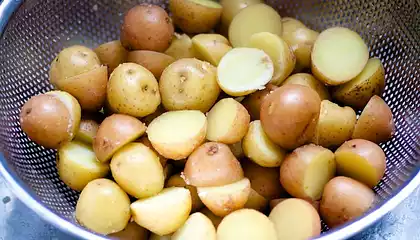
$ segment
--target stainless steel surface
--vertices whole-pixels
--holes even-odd
[[[0,171],[15,193],[23,202],[48,222],[74,235],[87,239],[101,238],[81,228],[74,221],[73,213],[78,194],[64,185],[58,178],[55,166],[55,151],[42,148],[29,141],[19,127],[18,115],[20,107],[31,96],[51,89],[47,74],[49,65],[55,54],[64,47],[77,43],[92,47],[104,42],[117,39],[122,15],[127,9],[139,2],[146,2],[164,5],[164,1],[108,0],[97,1],[83,0],[62,1],[44,0],[27,0],[11,18],[0,40],[0,146],[5,158],[0,157]],[[379,57],[383,61],[386,72],[387,86],[384,98],[394,112],[397,132],[393,140],[381,145],[387,155],[387,169],[384,180],[375,188],[379,201],[375,208],[366,216],[341,229],[329,232],[323,235],[322,239],[341,239],[349,237],[365,228],[383,216],[394,208],[420,185],[419,167],[420,163],[420,94],[418,86],[420,73],[419,49],[420,29],[419,1],[406,0],[396,1],[388,0],[324,1],[266,0],[279,11],[281,15],[297,17],[314,29],[321,30],[331,26],[339,25],[348,27],[360,33],[370,47],[371,56]],[[0,28],[5,24],[5,19],[20,0],[4,0],[0,6]]]

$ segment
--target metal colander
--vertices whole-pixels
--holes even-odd
[[[91,47],[119,38],[120,26],[123,14],[131,7],[141,2],[147,2],[167,8],[166,1],[153,0],[145,1],[123,0],[71,0],[26,0],[3,0],[0,6],[0,32],[4,29],[0,39],[0,146],[5,158],[0,157],[0,171],[8,181],[18,197],[47,221],[76,236],[86,239],[102,238],[78,226],[73,215],[78,194],[59,180],[55,163],[55,151],[42,148],[29,140],[21,130],[19,124],[19,112],[22,105],[32,96],[53,89],[48,80],[49,66],[54,57],[62,48],[75,44],[81,44]],[[319,239],[341,239],[349,237],[370,225],[392,209],[411,193],[420,183],[419,167],[420,163],[420,59],[420,2],[415,0],[357,0],[353,1],[337,0],[308,0],[304,1],[288,0],[269,0],[265,1],[278,10],[282,16],[296,17],[312,28],[319,31],[332,26],[346,26],[360,33],[370,48],[371,57],[379,57],[384,64],[387,84],[383,97],[393,111],[397,128],[396,136],[390,141],[381,145],[387,156],[387,168],[384,179],[375,189],[379,199],[375,208],[363,217],[339,229],[325,232]]]

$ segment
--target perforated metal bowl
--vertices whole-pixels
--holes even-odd
[[[103,0],[99,1],[87,0],[27,0],[2,0],[0,7],[0,32],[4,30],[0,39],[0,148],[5,157],[0,157],[0,171],[9,183],[18,197],[48,222],[75,236],[86,239],[105,239],[78,226],[73,215],[78,193],[68,188],[58,177],[55,164],[55,151],[45,149],[28,140],[19,127],[19,110],[26,100],[36,94],[50,90],[52,86],[48,83],[48,67],[55,55],[63,48],[77,43],[92,47],[105,42],[118,39],[120,25],[123,13],[139,2],[147,2],[167,7],[166,1]],[[387,157],[387,169],[383,181],[375,188],[380,200],[374,209],[363,217],[339,229],[325,232],[319,239],[343,239],[351,236],[370,225],[392,209],[410,194],[420,183],[420,81],[420,48],[420,2],[412,0],[358,0],[354,1],[336,0],[309,0],[305,1],[289,0],[276,1],[270,0],[266,2],[278,10],[282,16],[296,17],[312,28],[320,31],[328,27],[339,25],[351,28],[361,34],[370,48],[371,56],[379,57],[385,65],[387,86],[383,97],[393,111],[397,128],[396,136],[390,141],[382,145]]]

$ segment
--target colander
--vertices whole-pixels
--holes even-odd
[[[32,96],[53,89],[48,80],[49,63],[62,48],[75,44],[81,44],[91,47],[119,38],[120,26],[123,14],[131,7],[139,3],[145,2],[159,5],[167,9],[167,1],[161,0],[136,1],[132,0],[26,0],[2,0],[0,7],[0,88],[0,148],[4,156],[0,156],[0,171],[21,200],[48,222],[73,235],[83,239],[106,239],[79,226],[74,219],[74,210],[79,193],[72,190],[59,180],[55,163],[55,151],[43,148],[30,141],[21,130],[19,124],[19,112],[22,105]],[[379,57],[384,64],[387,84],[383,97],[393,111],[397,128],[396,136],[390,141],[381,145],[387,156],[387,168],[384,178],[374,190],[378,196],[378,201],[373,209],[362,217],[340,228],[329,231],[324,225],[324,233],[317,239],[345,239],[364,229],[382,217],[396,206],[420,185],[420,84],[419,80],[420,72],[420,2],[416,0],[357,0],[353,1],[341,0],[267,0],[266,2],[279,11],[282,16],[296,17],[310,27],[319,31],[332,26],[345,26],[358,32],[369,45],[371,57]]]

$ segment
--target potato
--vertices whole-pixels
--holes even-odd
[[[259,120],[260,118],[260,112],[262,103],[264,98],[276,89],[278,86],[271,84],[267,84],[263,90],[260,90],[253,93],[247,96],[242,102],[243,106],[247,109],[250,115],[252,120]]]
[[[290,198],[280,198],[278,199],[274,199],[270,201],[270,208],[271,210],[275,208],[278,204]],[[320,201],[313,201],[305,199],[301,199],[307,201],[309,203],[314,207],[317,212],[319,212],[319,209]]]
[[[184,224],[190,214],[191,208],[191,197],[189,192],[187,189],[178,187],[171,187],[164,190],[157,195],[149,198],[137,200],[130,206],[133,218],[136,223],[156,234],[161,235],[166,235],[174,232]]]
[[[325,187],[320,205],[320,213],[323,219],[329,227],[334,228],[363,215],[366,212],[372,207],[375,200],[375,193],[367,186],[355,180],[342,176],[338,176],[329,181]]]
[[[142,136],[141,138],[136,141],[137,142],[139,142],[143,144],[152,150],[159,158],[159,160],[162,166],[163,167],[165,168],[167,164],[168,159],[159,154],[153,147],[153,146],[147,136]]]
[[[198,148],[189,156],[184,169],[184,175],[186,183],[198,187],[212,187],[225,185],[234,183],[244,178],[243,170],[239,162],[232,153],[227,145],[221,143],[211,142],[206,142]]]
[[[202,207],[203,209],[204,205],[200,199],[197,192],[197,188],[191,185],[187,185],[181,174],[178,173],[170,177],[167,182],[165,186],[166,187],[182,187],[186,188],[190,191],[192,202],[192,210],[190,211],[194,212],[199,211]]]
[[[102,44],[95,49],[94,50],[102,64],[107,66],[108,68],[108,73],[112,73],[113,70],[121,64],[125,62],[127,58],[128,51],[124,48],[119,40],[115,40],[117,41],[113,41]]]
[[[131,216],[130,211],[130,200],[126,193],[115,183],[112,181],[107,179],[101,178],[92,181],[88,183],[81,193],[76,205],[75,216],[79,224],[95,232],[102,234],[109,234],[121,231],[126,227]]]
[[[220,18],[222,11],[222,6],[218,3],[214,1],[208,0],[169,0],[169,8],[173,15],[174,24],[179,27],[183,32],[188,33],[203,33],[208,32],[213,29],[220,20]]]
[[[270,58],[264,51],[253,48],[234,48],[223,56],[217,68],[218,83],[223,91],[228,94],[235,97],[244,96],[254,92],[265,88],[264,86],[270,81],[273,76],[274,69],[272,60]]]
[[[156,111],[149,115],[148,115],[140,120],[142,120],[142,122],[143,122],[148,126],[153,120],[162,114],[166,112],[166,111],[162,105],[162,104],[157,107]]]
[[[368,47],[358,33],[343,27],[334,27],[325,30],[319,35],[314,44],[311,55],[311,64],[312,72],[316,78],[328,85],[339,85],[347,82],[354,78],[362,72],[368,60],[369,56]]]
[[[165,108],[170,111],[177,110],[199,110],[206,113],[216,101],[221,91],[216,79],[217,79],[217,73],[216,68],[209,63],[192,58],[180,59],[168,66],[163,72],[159,82],[159,87],[162,99],[162,103]]]
[[[244,106],[238,102],[231,98],[225,98],[216,103],[211,110],[207,113],[208,125],[208,129],[207,133],[206,138],[211,141],[215,141],[227,144],[232,144],[241,141],[244,136],[247,133],[250,121],[250,116]]]
[[[372,188],[377,185],[384,175],[386,167],[386,156],[382,149],[376,144],[367,140],[359,139],[354,139],[346,142],[337,149],[335,153],[335,158],[337,165],[337,171],[339,175],[350,177],[367,185]]]
[[[282,37],[288,44],[293,52],[296,58],[295,72],[299,72],[306,68],[310,68],[311,64],[311,53],[314,43],[319,35],[319,33],[308,28],[304,24],[297,20],[293,18],[282,18],[282,27],[283,25]]]
[[[78,191],[82,191],[85,186],[90,182],[95,179],[102,178],[106,176],[109,171],[109,165],[97,161],[95,154],[91,146],[77,141],[73,141],[65,144],[58,149],[57,158],[57,168],[60,179],[68,186],[74,190]]]
[[[240,160],[241,158],[245,157],[242,147],[242,141],[239,141],[239,142],[232,144],[228,145],[233,154],[236,158]]]
[[[230,240],[234,239],[249,240],[261,239],[268,240],[277,240],[276,233],[273,223],[263,214],[255,210],[249,209],[242,209],[232,213],[224,218],[220,224],[217,230],[217,240]]]
[[[127,62],[135,63],[140,65],[144,67],[150,71],[155,77],[156,79],[160,79],[161,75],[165,68],[175,61],[176,60],[172,57],[163,53],[145,50],[136,50],[138,51],[133,51],[129,52],[127,58]]]
[[[263,129],[260,120],[256,120],[251,122],[247,133],[244,138],[242,142],[243,149],[246,156],[253,161],[259,165],[265,167],[279,167],[286,155],[286,151],[271,141],[266,134]]]
[[[264,211],[268,204],[268,200],[262,196],[253,189],[251,187],[248,199],[244,207],[245,208],[254,209],[258,211]]]
[[[192,38],[193,45],[197,58],[204,61],[210,62],[213,66],[218,66],[221,59],[226,53],[232,49],[228,40],[224,36],[217,34],[199,34]]]
[[[290,240],[311,239],[320,235],[321,231],[320,217],[318,213],[312,205],[305,201],[300,199],[295,198],[291,198],[283,201],[276,206],[269,214],[269,218],[274,224],[277,234],[277,240]]]
[[[184,110],[178,111],[167,112],[156,118],[149,124],[147,131],[148,137],[154,148],[157,151],[163,156],[169,159],[180,160],[187,157],[198,147],[204,142],[207,129],[207,120],[205,116],[202,112],[194,110]]]
[[[209,218],[212,222],[216,229],[219,225],[223,218],[218,216],[217,216],[207,208],[205,208],[200,211],[200,212]]]
[[[309,144],[296,149],[286,157],[280,169],[280,182],[287,192],[294,197],[312,200],[318,200],[321,198],[324,187],[327,182],[334,177],[336,170],[336,163],[334,159],[334,155],[330,150],[317,145]]]
[[[150,240],[171,240],[171,236],[173,235],[170,234],[161,236],[153,233],[151,233],[151,235],[149,239]]]
[[[327,88],[325,85],[310,74],[306,73],[299,73],[289,76],[282,84],[282,85],[291,84],[298,84],[310,87],[311,88],[316,91],[321,99],[322,100],[330,100],[331,98]]]
[[[376,143],[381,143],[386,141],[392,138],[395,133],[395,126],[392,111],[383,99],[375,95],[370,100],[366,106],[358,119],[353,132],[352,136],[353,140],[357,138],[369,140]]]
[[[216,240],[216,230],[213,224],[210,219],[203,214],[198,212],[191,215],[190,216],[182,227],[180,228],[172,235],[171,240],[198,240],[196,239],[205,240]]]
[[[356,122],[356,113],[352,108],[348,107],[342,107],[328,100],[323,100],[321,103],[321,107],[320,114],[318,122],[316,126],[315,133],[312,139],[312,142],[318,145],[325,147],[335,147],[340,145],[351,138]]]
[[[174,31],[174,27],[170,18],[164,9],[156,5],[148,4],[141,4],[132,8],[125,14],[122,26],[121,27],[121,32],[120,39],[122,44],[126,49],[133,50],[147,50],[161,52],[165,51],[170,45]]]
[[[116,152],[112,158],[110,165],[113,178],[126,193],[136,198],[145,198],[153,196],[161,192],[164,186],[164,177],[163,168],[159,161],[159,157],[148,147],[140,143],[129,143]]]
[[[76,99],[66,92],[58,91],[52,91],[44,94],[37,95],[32,97],[22,106],[19,118],[21,128],[32,141],[46,148],[58,148],[64,144],[71,141],[76,134],[81,118],[81,108]]]
[[[122,231],[108,235],[109,238],[110,236],[110,239],[127,240],[148,240],[149,232],[144,228],[138,225],[134,222],[130,222]]]
[[[184,58],[194,58],[195,56],[195,52],[193,47],[191,38],[186,34],[181,34],[175,33],[171,44],[167,50],[165,51],[165,55],[166,54],[173,57],[177,60]]]
[[[372,96],[377,95],[381,96],[384,91],[385,85],[385,71],[380,59],[376,58],[370,58],[367,63],[362,72],[353,79],[352,80],[334,88],[332,92],[333,98],[339,102],[352,107],[359,110],[364,108]]]
[[[274,73],[272,78],[269,82],[275,85],[280,85],[292,72],[295,66],[296,59],[292,51],[287,43],[281,38],[277,35],[269,32],[259,32],[261,33],[256,33],[251,36],[248,43],[248,47],[256,48],[262,50],[269,55],[273,63],[274,67]]]
[[[79,126],[79,128],[75,136],[75,139],[83,142],[88,144],[92,144],[98,130],[99,126],[99,125],[95,120],[91,119],[81,119]]]
[[[100,162],[106,162],[110,160],[113,154],[125,145],[133,141],[138,138],[146,132],[146,126],[142,122],[135,118],[127,115],[119,114],[113,114],[105,119],[101,124],[94,139],[93,144],[93,149],[97,157]]]
[[[233,19],[230,25],[229,30],[229,39],[233,47],[243,47],[248,46],[249,41],[252,35],[256,33],[265,32],[273,33],[281,37],[282,31],[282,27],[281,18],[279,14],[271,6],[261,3],[259,4],[255,4],[247,7],[238,13]]]
[[[248,199],[250,192],[251,187],[249,179],[245,178],[237,182],[230,184],[221,186],[213,187],[197,187],[198,195],[206,207],[210,210],[216,215],[222,217],[227,215],[236,210],[240,209],[244,207]]]
[[[222,0],[220,1],[223,8],[223,9],[221,17],[220,31],[222,35],[228,36],[228,33],[230,24],[235,16],[243,9],[251,5],[252,5],[264,2],[261,0]]]
[[[261,112],[260,117],[262,126],[264,131],[273,142],[285,149],[291,150],[303,145],[311,140],[314,134],[316,125],[319,117],[321,101],[317,93],[309,87],[293,84],[287,84],[276,89],[272,93],[265,97],[261,106]]]

